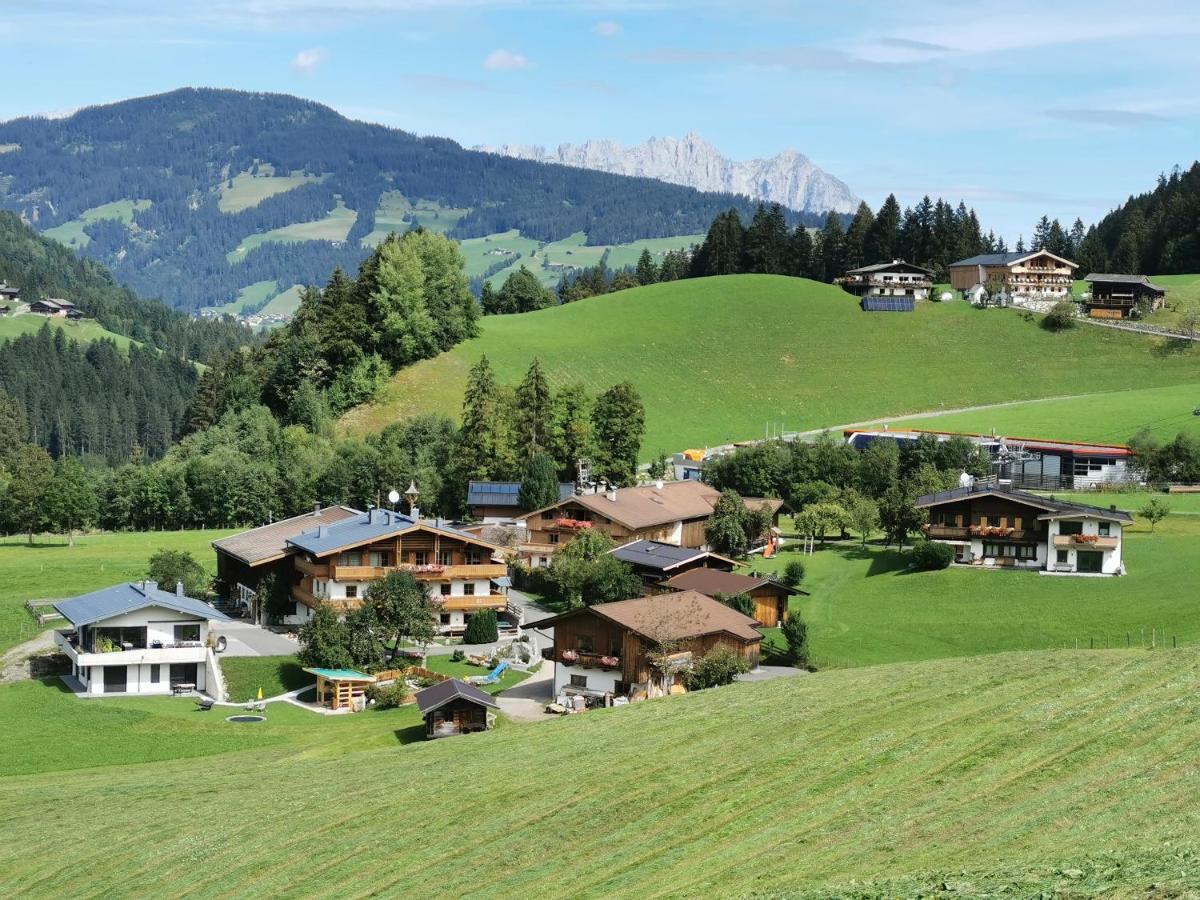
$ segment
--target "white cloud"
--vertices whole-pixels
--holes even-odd
[[[615,21],[609,20],[598,21],[593,27],[593,31],[598,35],[607,38],[614,37],[620,34],[622,30],[621,24]]]
[[[298,52],[292,61],[292,65],[295,70],[304,73],[308,73],[313,71],[328,59],[328,52],[322,48],[310,48]]]
[[[531,68],[534,63],[522,54],[512,52],[506,49],[500,48],[489,54],[484,61],[484,68],[495,71],[511,71]]]

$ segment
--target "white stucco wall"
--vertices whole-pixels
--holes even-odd
[[[585,668],[577,664],[568,667],[555,660],[554,685],[554,695],[558,696],[570,683],[572,675],[581,675],[587,678],[587,690],[599,692],[615,692],[617,681],[621,680],[622,673],[620,669],[610,671],[597,668]]]
[[[1083,544],[1073,544],[1064,548],[1053,548],[1054,537],[1061,533],[1060,526],[1062,520],[1049,520],[1048,542],[1052,552],[1050,569],[1058,571],[1078,572],[1077,550],[1102,552],[1101,574],[1115,575],[1122,573],[1123,561],[1123,528],[1119,522],[1109,522],[1109,537],[1117,538],[1117,547],[1111,550],[1102,550]],[[1099,535],[1101,519],[1092,518],[1070,519],[1064,521],[1081,521],[1083,535]],[[1067,561],[1064,565],[1057,562],[1057,553],[1058,549],[1065,549],[1067,553]]]

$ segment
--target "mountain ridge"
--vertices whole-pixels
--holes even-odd
[[[701,190],[736,194],[767,202],[775,202],[801,212],[853,212],[860,200],[844,182],[815,165],[808,157],[794,149],[787,149],[767,159],[731,160],[700,134],[690,130],[683,138],[653,137],[629,148],[609,138],[590,139],[580,144],[561,144],[551,151],[540,145],[506,144],[493,147],[481,145],[472,148],[505,156],[637,177],[648,177]]]

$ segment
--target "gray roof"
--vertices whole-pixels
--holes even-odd
[[[518,496],[521,482],[477,481],[470,481],[468,485],[467,506],[509,506],[520,509]],[[559,483],[559,500],[568,498],[574,491],[574,485],[570,483]]]
[[[291,552],[287,540],[322,524],[327,525],[355,516],[362,516],[361,512],[346,506],[335,506],[316,510],[236,534],[213,542],[214,549],[234,557],[253,567],[282,558]]]
[[[1153,284],[1145,274],[1137,275],[1106,273],[1089,273],[1084,280],[1090,282],[1104,282],[1139,285],[1146,287],[1156,292],[1165,293],[1165,289]]]
[[[846,274],[867,274],[875,272],[904,270],[920,272],[930,276],[934,274],[932,270],[903,260],[895,260],[891,262],[868,265],[848,270]]]
[[[1046,253],[1058,259],[1064,258],[1043,249],[1012,252],[982,254],[950,263],[949,267],[955,267],[975,265],[989,266],[1004,265],[1009,265],[1041,253]],[[1064,259],[1063,261],[1075,266],[1076,264]]]
[[[464,699],[499,710],[498,704],[490,694],[457,679],[449,679],[416,693],[415,698],[421,713],[427,714],[456,699]]]
[[[977,485],[972,487],[959,488],[918,497],[914,505],[920,508],[936,506],[977,496],[995,496],[1009,499],[1046,511],[1039,518],[1047,519],[1081,517],[1087,516],[1109,520],[1130,523],[1134,521],[1130,514],[1113,506],[1105,508],[1070,502],[1005,487],[986,485]]]
[[[157,606],[210,620],[229,621],[228,617],[207,604],[192,598],[159,589],[154,581],[123,583],[84,595],[56,602],[54,606],[66,619],[76,626],[88,625],[151,606]]]
[[[615,557],[623,562],[638,566],[666,571],[694,559],[701,559],[710,555],[705,551],[681,547],[649,540],[637,540],[608,551]]]
[[[343,548],[356,546],[376,540],[401,535],[410,530],[422,527],[429,528],[478,544],[493,545],[476,535],[455,528],[448,522],[438,519],[425,519],[417,520],[397,512],[381,509],[374,509],[333,524],[308,530],[286,540],[288,547],[295,547],[317,556],[322,556]]]

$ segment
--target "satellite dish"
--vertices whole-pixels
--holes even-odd
[[[393,489],[388,493],[388,500],[393,504],[397,503],[401,496],[397,490]]]

